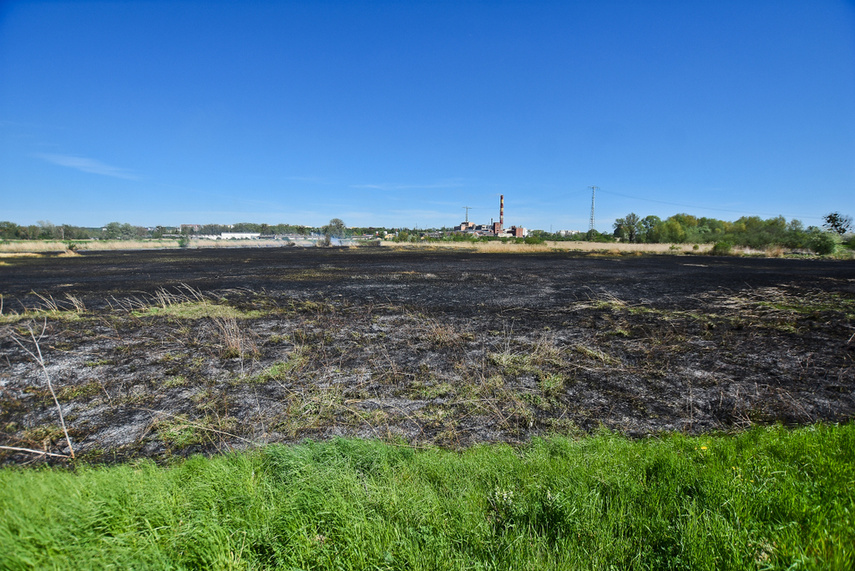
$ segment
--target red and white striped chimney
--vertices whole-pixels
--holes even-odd
[[[503,224],[504,202],[504,196],[500,194],[500,215],[499,222],[500,228],[503,228]]]

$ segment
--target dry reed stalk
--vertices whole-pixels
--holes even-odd
[[[51,295],[47,295],[47,296],[39,294],[33,291],[32,293],[41,300],[44,305],[44,311],[55,313],[61,310],[58,304]]]
[[[67,299],[74,309],[75,312],[79,314],[85,313],[86,308],[82,300],[79,298],[70,294],[66,294]]]
[[[12,340],[17,344],[38,363],[42,370],[47,381],[48,387],[55,403],[58,413],[62,429],[64,433],[69,449],[71,458],[74,459],[75,455],[70,436],[67,429],[61,407],[54,390],[52,382],[46,367],[39,343],[44,336],[46,329],[46,318],[42,327],[42,331],[37,339],[31,325],[28,325],[27,328],[35,348],[35,353],[26,347],[16,334],[11,335]]]
[[[239,357],[242,361],[245,355],[252,355],[259,352],[253,340],[247,337],[241,328],[237,318],[233,316],[216,317],[213,320],[219,331],[223,346],[221,354],[224,358],[234,357]]]
[[[67,455],[52,453],[40,450],[25,448],[8,446],[0,445],[0,449],[25,452],[54,457],[69,458],[69,456]]]

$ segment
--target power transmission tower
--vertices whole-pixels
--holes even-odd
[[[590,232],[594,230],[595,222],[595,193],[598,187],[596,186],[589,186],[592,190],[592,197],[590,218],[589,231]]]
[[[471,208],[472,210],[472,207],[465,206],[461,208],[463,208],[466,210],[466,214],[465,221],[468,225],[469,220],[468,217],[468,213]]]

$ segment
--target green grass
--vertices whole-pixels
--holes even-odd
[[[265,312],[256,310],[242,311],[227,305],[209,303],[205,301],[185,301],[161,306],[153,305],[140,310],[133,311],[132,315],[139,317],[163,316],[184,319],[218,318],[229,319],[250,319],[264,316]]]
[[[459,453],[438,449],[419,450],[372,441],[344,440],[288,446],[275,445],[254,451],[211,458],[196,457],[165,468],[146,461],[129,465],[59,469],[3,469],[0,474],[0,568],[319,569],[853,569],[855,554],[855,426],[816,426],[793,430],[776,427],[730,436],[687,437],[679,435],[636,441],[606,433],[576,440],[562,437],[540,439],[518,449],[505,445],[478,446]]]

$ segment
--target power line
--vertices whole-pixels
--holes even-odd
[[[746,210],[739,210],[711,207],[666,201],[648,198],[643,198],[619,193],[610,190],[606,193],[635,200],[664,204],[672,206],[678,206],[688,208],[708,210],[741,214],[745,214]],[[755,213],[755,215],[764,216],[776,216],[780,215],[792,218],[822,219],[822,216],[802,216],[778,213],[779,214]]]

